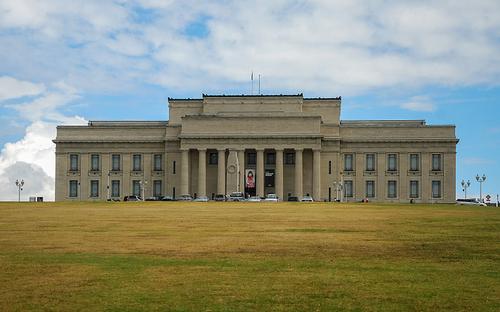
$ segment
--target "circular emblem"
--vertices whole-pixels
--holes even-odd
[[[229,165],[227,169],[228,173],[232,174],[236,172],[236,166],[234,165]]]

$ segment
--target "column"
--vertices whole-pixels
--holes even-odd
[[[303,160],[302,156],[303,152],[303,149],[295,149],[295,195],[300,198],[299,199],[303,197]]]
[[[320,149],[316,150],[317,149],[313,150],[313,197],[315,201],[320,201],[321,199],[321,158]]]
[[[225,178],[226,169],[225,160],[225,149],[221,149],[219,150],[218,151],[218,171],[217,194],[226,195]]]
[[[283,150],[281,149],[276,149],[276,159],[275,178],[276,194],[278,197],[280,201],[284,201],[283,194]]]
[[[184,195],[189,194],[189,187],[188,189],[189,183],[189,151],[188,149],[185,149],[181,150],[181,171],[180,194],[178,195]]]
[[[206,196],[206,149],[198,149],[199,154],[198,175],[198,197],[205,196]]]
[[[245,155],[244,150],[238,150],[237,153],[240,175],[239,178],[239,190],[237,191],[244,192],[245,190],[245,159],[244,155]]]
[[[260,197],[264,197],[264,174],[265,176],[264,169],[264,150],[262,149],[257,149],[257,168],[256,172],[257,184],[256,186],[257,190],[256,195]]]

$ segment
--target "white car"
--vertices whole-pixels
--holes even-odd
[[[246,201],[251,202],[260,202],[261,200],[261,198],[257,196],[253,196],[247,199],[249,200]]]
[[[303,202],[313,202],[313,198],[310,196],[305,196],[303,197],[302,197],[300,201]]]
[[[470,199],[457,199],[456,203],[458,204],[456,205],[468,205],[483,206],[487,206],[485,203],[481,202],[476,198],[472,198]]]
[[[196,198],[192,201],[197,202],[207,202],[209,201],[207,196],[200,196]]]
[[[266,198],[263,200],[266,202],[278,202],[278,198],[276,194],[268,194]]]
[[[227,201],[235,202],[239,202],[244,200],[244,194],[241,192],[233,192],[228,196],[227,197]]]

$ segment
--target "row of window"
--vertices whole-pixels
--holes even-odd
[[[111,171],[122,171],[122,160],[120,154],[111,154]],[[100,155],[96,154],[92,154],[90,157],[90,171],[101,171],[101,162]],[[132,157],[132,171],[142,171],[143,162],[141,154],[134,154]],[[153,154],[153,170],[158,171],[163,170],[163,165],[162,154]],[[70,171],[79,171],[79,154],[70,154]]]
[[[387,198],[397,198],[398,188],[397,181],[391,180],[387,182]],[[376,196],[375,189],[375,181],[371,180],[365,182],[365,198],[373,198]],[[410,181],[409,198],[420,198],[420,190],[419,181]],[[442,198],[441,181],[432,181],[432,185],[431,190],[432,194],[432,198]],[[344,195],[346,198],[350,198],[354,197],[353,181],[349,180],[344,182]]]
[[[69,180],[69,197],[75,198],[79,196],[79,184],[78,180]],[[89,196],[92,198],[99,198],[99,180],[91,180],[90,185]],[[111,185],[110,196],[114,198],[120,197],[120,180],[112,180]],[[132,180],[132,195],[141,196],[142,185],[141,180]],[[162,196],[162,180],[153,180],[153,196]]]
[[[399,154],[392,153],[387,155],[387,171],[398,171]],[[409,155],[409,171],[420,171],[421,164],[420,158],[420,154],[414,153]],[[376,171],[376,154],[371,153],[365,155],[365,171]],[[431,171],[442,171],[443,166],[441,154],[432,154]],[[344,171],[353,171],[355,162],[354,159],[354,154],[344,154]],[[330,164],[329,172],[331,175],[331,162]]]

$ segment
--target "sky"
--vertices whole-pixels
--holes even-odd
[[[469,196],[479,196],[479,185],[475,180],[476,174],[487,174],[482,193],[495,196],[500,190],[500,1],[363,1],[359,0],[265,1],[81,0],[0,0],[0,200],[17,200],[16,178],[26,180],[21,199],[36,195],[54,199],[55,147],[51,140],[55,138],[57,124],[85,124],[89,120],[168,120],[167,97],[199,97],[203,94],[251,94],[250,74],[261,75],[261,94],[302,94],[306,97],[342,97],[342,119],[425,119],[428,124],[454,124],[460,141],[457,147],[457,196],[463,197],[460,181],[470,180]]]

